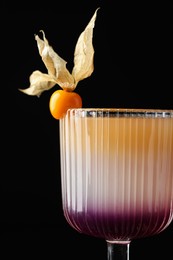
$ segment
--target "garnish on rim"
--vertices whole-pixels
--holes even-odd
[[[63,89],[57,90],[52,94],[49,104],[50,111],[53,117],[60,119],[66,112],[68,108],[77,108],[82,106],[82,101],[80,96],[76,93],[74,91],[78,83],[82,80],[88,77],[93,73],[94,69],[94,50],[92,42],[93,34],[93,30],[95,23],[98,7],[85,29],[80,35],[76,44],[74,54],[74,66],[71,74],[66,67],[67,62],[58,55],[49,44],[48,40],[46,39],[44,31],[42,29],[41,31],[43,35],[43,40],[39,38],[39,36],[35,34],[35,40],[36,40],[39,53],[47,69],[48,74],[43,73],[38,70],[34,71],[30,76],[29,80],[31,85],[25,89],[18,89],[26,94],[35,96],[34,95],[39,97],[43,91],[48,90],[55,86],[57,84]]]

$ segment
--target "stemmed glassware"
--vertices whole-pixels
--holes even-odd
[[[64,215],[68,223],[76,230],[81,233],[92,236],[105,239],[107,246],[107,260],[129,260],[129,249],[131,241],[135,239],[156,235],[168,227],[173,218],[173,110],[143,109],[81,108],[83,109],[69,109],[67,113],[60,121],[61,172],[62,190],[62,202]]]

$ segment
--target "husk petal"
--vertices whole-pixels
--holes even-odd
[[[56,80],[51,76],[47,74],[45,74],[37,70],[32,73],[30,77],[30,86],[28,88],[24,89],[18,89],[21,91],[26,94],[31,95],[35,95],[39,97],[43,91],[51,89],[55,84],[57,84]]]
[[[64,88],[64,86],[68,86],[69,83],[69,89],[74,83],[74,79],[66,67],[67,62],[58,55],[49,44],[48,41],[45,36],[44,32],[42,30],[43,36],[43,40],[40,39],[38,35],[35,36],[35,40],[36,39],[39,51],[39,53],[48,71],[48,74],[56,77],[57,83],[60,87]]]
[[[75,82],[78,82],[90,76],[94,70],[94,50],[92,41],[93,35],[93,29],[95,25],[96,15],[99,8],[95,11],[95,12],[90,21],[83,32],[81,34],[78,39],[75,49],[74,56],[74,67],[72,73],[73,76],[75,80]]]

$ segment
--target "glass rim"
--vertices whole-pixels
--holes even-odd
[[[151,117],[169,118],[173,118],[173,110],[171,109],[166,109],[148,108],[71,108],[67,110],[67,114],[80,117],[126,117],[145,117],[149,118]]]

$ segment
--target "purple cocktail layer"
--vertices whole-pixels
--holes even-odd
[[[64,209],[64,213],[67,220],[70,225],[79,232],[89,235],[101,238],[112,241],[129,240],[150,236],[154,235],[160,232],[168,226],[172,219],[171,212],[168,210],[163,210],[160,212],[150,212],[146,213],[142,212],[137,212],[133,214],[129,215],[125,210],[123,214],[119,214],[108,212],[104,213],[100,212],[95,212],[88,210],[85,212],[79,212],[79,213],[71,211]]]

